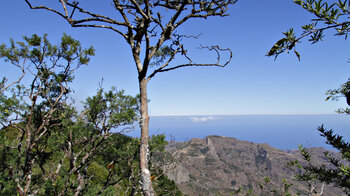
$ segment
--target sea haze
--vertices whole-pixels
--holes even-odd
[[[236,138],[240,140],[250,141],[256,143],[267,143],[276,148],[283,149],[296,149],[301,144],[307,147],[322,147],[330,149],[331,147],[325,143],[326,140],[319,134],[317,127],[323,124],[326,129],[333,129],[335,133],[343,135],[345,139],[350,139],[350,134],[349,130],[350,124],[350,116],[334,114],[328,115],[251,115],[209,116],[152,116],[150,122],[150,134],[165,134],[169,141],[172,137],[177,141],[186,141],[195,138],[203,138],[209,135],[216,135]],[[140,132],[138,127],[133,131],[127,134],[139,138]]]

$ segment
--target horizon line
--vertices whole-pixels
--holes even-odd
[[[280,114],[276,113],[276,114],[173,114],[155,115],[148,115],[151,117],[184,117],[201,116],[255,116],[264,115],[268,116],[269,115],[271,116],[276,115],[281,115],[279,116],[286,115],[340,115],[337,113],[285,113]]]

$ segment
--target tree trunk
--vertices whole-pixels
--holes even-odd
[[[155,195],[154,191],[152,186],[151,175],[148,164],[149,160],[149,126],[148,104],[147,91],[147,86],[148,80],[144,77],[139,77],[140,99],[140,111],[141,115],[140,124],[141,131],[140,152],[140,157],[141,183],[141,187],[144,195],[147,196],[151,196]]]

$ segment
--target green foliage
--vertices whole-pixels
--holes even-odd
[[[17,107],[19,104],[20,100],[13,96],[9,97],[4,95],[5,94],[0,94],[0,117],[1,121],[3,121],[7,119],[8,117],[12,115],[15,110],[16,112]]]
[[[300,43],[302,38],[309,37],[309,41],[313,44],[321,41],[324,37],[324,32],[332,29],[337,32],[333,35],[347,37],[350,30],[350,23],[349,19],[350,15],[350,1],[346,0],[338,0],[338,2],[328,3],[327,1],[319,0],[294,0],[295,3],[314,15],[312,22],[301,27],[303,31],[298,38],[292,29],[284,33],[285,37],[279,40],[270,50],[267,55],[277,58],[279,54],[294,49],[295,53],[300,61],[300,55],[295,49],[297,43]],[[310,193],[318,193],[313,186],[313,183],[318,182],[327,183],[327,184],[331,183],[335,186],[340,187],[346,194],[350,194],[350,179],[349,174],[350,169],[348,165],[350,156],[350,144],[344,140],[342,136],[334,134],[333,130],[327,130],[322,126],[317,129],[321,132],[321,136],[326,138],[326,143],[339,150],[341,157],[335,157],[328,153],[324,153],[328,163],[326,164],[318,164],[313,161],[313,156],[302,146],[299,147],[302,155],[307,164],[308,165],[302,165],[297,161],[290,162],[290,166],[295,167],[297,172],[296,177],[300,180],[308,182],[310,189]],[[348,105],[350,105],[350,79],[338,89],[328,90],[326,94],[327,96],[326,100],[337,100],[341,97],[346,97]],[[336,112],[350,114],[349,108],[341,108]]]
[[[294,4],[295,3],[306,10],[314,15],[314,18],[310,24],[307,24],[301,27],[302,28],[302,32],[298,37],[295,33],[293,28],[283,33],[285,37],[276,42],[272,48],[268,52],[267,56],[275,56],[276,59],[279,54],[286,52],[289,53],[290,50],[294,50],[294,52],[300,61],[300,54],[296,50],[296,45],[301,42],[302,38],[309,37],[308,42],[309,41],[313,44],[323,40],[325,31],[332,29],[337,32],[333,35],[340,36],[345,36],[346,39],[350,29],[350,23],[349,19],[350,11],[350,1],[346,0],[338,0],[338,2],[332,3],[328,3],[327,1],[319,0],[308,0],[304,1],[300,0],[294,0]]]
[[[262,181],[262,182],[259,183],[259,187],[261,190],[261,195],[276,195],[291,196],[290,189],[293,185],[293,184],[288,182],[287,179],[283,179],[282,183],[278,186],[274,185],[271,181],[270,177],[264,177]]]
[[[287,31],[283,33],[285,37],[276,42],[270,50],[267,55],[268,56],[275,56],[275,60],[278,56],[278,55],[284,52],[290,53],[289,52],[290,49],[291,51],[294,47],[295,48],[295,44],[299,42],[295,35],[293,27]],[[294,48],[294,52],[300,61],[300,55]]]
[[[150,150],[151,154],[154,152],[165,151],[165,148],[168,143],[169,142],[165,141],[165,135],[163,134],[159,134],[161,135],[155,135],[151,136],[151,141],[150,139],[149,145],[151,146]]]
[[[24,74],[28,71],[32,73],[34,76],[31,87],[26,89],[23,85],[19,85],[14,86],[15,83],[19,83],[23,76],[13,84],[13,88],[5,94],[5,92],[9,86],[4,85],[8,79],[4,78],[3,79],[0,91],[0,118],[2,122],[8,120],[7,118],[14,114],[22,116],[30,111],[27,109],[31,106],[23,100],[23,97],[28,96],[32,96],[31,99],[36,101],[39,97],[43,99],[42,106],[43,107],[51,102],[62,100],[64,100],[64,96],[69,93],[69,89],[67,87],[67,83],[71,82],[73,78],[72,72],[82,65],[86,65],[90,61],[90,56],[94,55],[94,49],[91,47],[87,49],[82,49],[80,43],[64,33],[60,46],[53,46],[47,39],[46,33],[42,38],[35,34],[31,37],[23,36],[24,42],[14,42],[11,38],[9,46],[1,45],[0,50],[0,57],[20,69]]]
[[[163,175],[156,180],[158,181],[155,181],[154,185],[156,193],[156,195],[168,195],[177,196],[181,196],[183,195],[176,185],[175,182],[176,181],[170,180],[165,176]]]
[[[263,179],[265,183],[270,183],[271,179],[268,177],[266,177]]]
[[[340,187],[346,194],[350,194],[350,172],[349,164],[350,158],[350,143],[345,141],[341,135],[335,134],[332,129],[326,130],[323,125],[317,128],[322,137],[326,138],[326,143],[330,145],[336,149],[340,152],[341,157],[335,157],[327,152],[324,153],[327,160],[327,164],[318,164],[314,161],[312,156],[305,147],[299,145],[300,152],[306,162],[307,160],[307,165],[302,165],[297,161],[291,161],[289,165],[296,168],[297,174],[296,176],[299,180],[308,182],[310,187],[312,191],[316,192],[317,190],[314,189],[313,184],[320,182],[335,185],[333,186]],[[327,97],[326,100],[330,100],[337,101],[341,97],[346,97],[348,105],[350,105],[350,101],[349,97],[350,93],[350,79],[339,88],[332,90],[328,90],[326,93]],[[343,113],[350,114],[349,108],[341,108],[336,111],[339,113]]]
[[[82,65],[87,64],[94,53],[92,47],[83,50],[79,42],[64,34],[59,45],[55,46],[50,44],[45,34],[42,38],[36,35],[29,37],[24,37],[24,42],[15,42],[11,40],[10,46],[0,45],[0,55],[8,62],[22,70],[24,75],[28,69],[33,76],[29,85],[21,81],[22,77],[13,83],[7,84],[7,79],[3,79],[0,88],[0,195],[114,195],[118,192],[132,194],[140,192],[139,184],[139,139],[126,136],[120,133],[110,133],[120,127],[132,127],[138,116],[138,97],[125,95],[123,90],[119,91],[114,88],[106,92],[102,88],[98,90],[96,95],[87,98],[84,104],[84,110],[80,112],[68,102],[71,91],[68,85],[74,78],[73,72]],[[156,168],[151,172],[160,177],[155,179],[156,191],[163,194],[172,193],[179,193],[173,181],[168,180],[163,174],[161,169]],[[165,152],[166,141],[164,135],[152,136],[150,143],[151,152],[159,156]]]
[[[108,176],[108,171],[107,167],[105,167],[96,162],[92,162],[89,166],[87,170],[87,174],[92,177],[91,179],[91,183],[94,184],[99,184],[103,182]]]
[[[322,126],[317,128],[321,134],[321,136],[327,139],[326,143],[339,150],[341,157],[336,157],[328,152],[324,152],[325,158],[327,159],[327,163],[319,164],[313,157],[305,147],[299,145],[300,152],[307,164],[305,165],[300,164],[298,161],[293,161],[288,164],[292,167],[296,167],[296,179],[307,182],[312,192],[319,191],[314,189],[313,184],[320,182],[324,183],[331,184],[336,187],[340,187],[346,194],[350,194],[350,172],[349,164],[350,156],[349,149],[350,151],[350,146],[349,142],[345,142],[342,136],[334,134],[333,130],[327,130]]]
[[[84,107],[86,111],[87,121],[91,122],[105,131],[107,131],[112,128],[116,128],[121,125],[131,124],[135,121],[137,117],[138,107],[138,99],[135,97],[124,95],[124,90],[118,91],[114,88],[107,92],[103,92],[103,89],[99,89],[96,95],[92,97],[87,98],[86,102]]]
[[[348,104],[349,106],[350,104],[350,79],[348,79],[348,81],[343,84],[337,89],[331,89],[326,92],[327,97],[326,100],[326,101],[330,100],[334,101],[338,101],[340,97],[345,97]],[[336,112],[340,114],[346,113],[344,114],[350,114],[350,110],[347,106],[347,108],[339,108]]]

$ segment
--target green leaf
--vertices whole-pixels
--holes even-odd
[[[295,49],[294,52],[298,58],[299,62],[300,60],[300,56],[299,51],[298,53]]]

